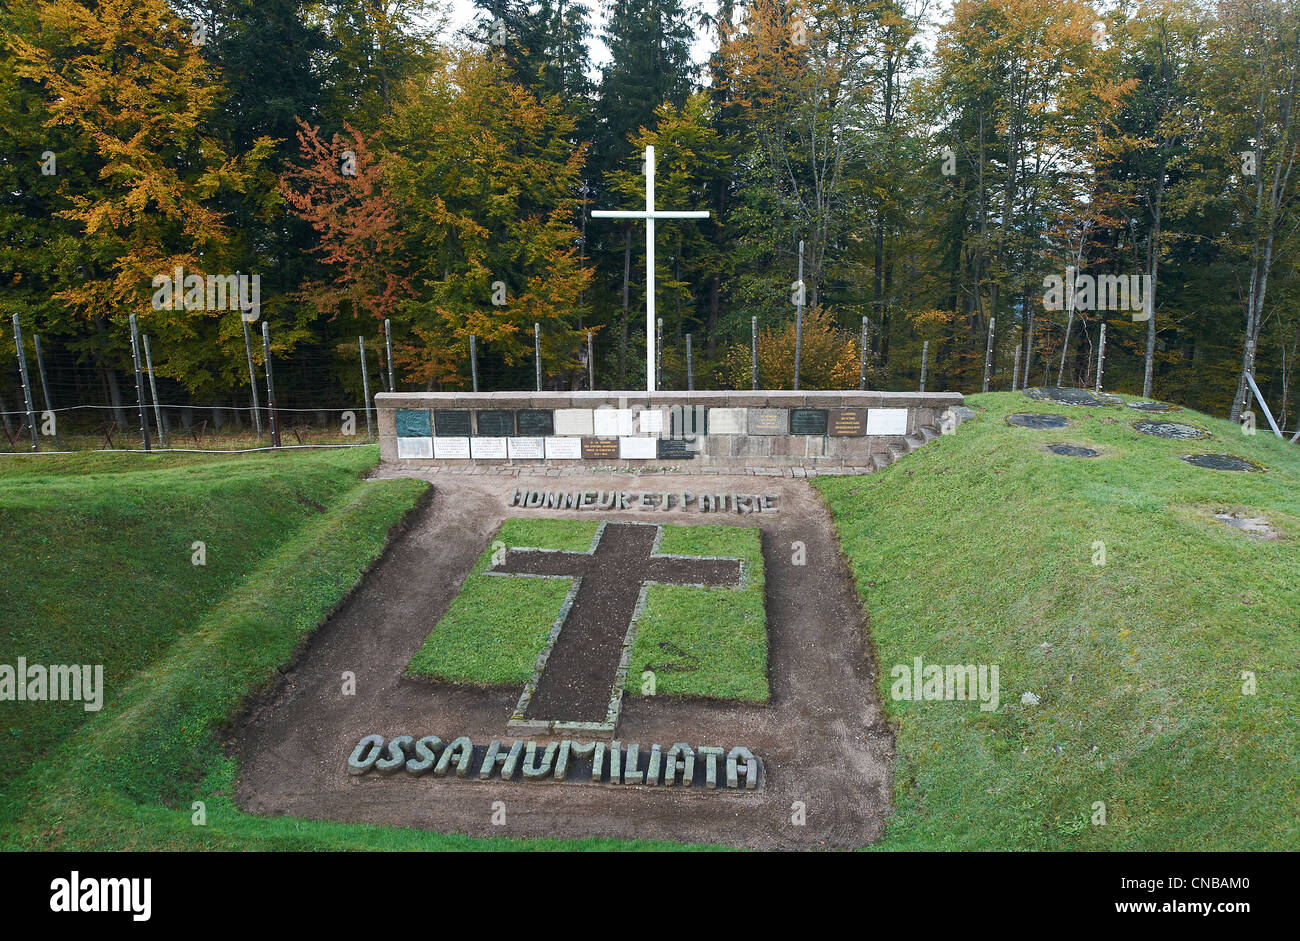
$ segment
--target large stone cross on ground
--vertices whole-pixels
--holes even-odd
[[[740,587],[742,576],[741,559],[663,555],[656,552],[661,530],[656,524],[602,523],[589,553],[511,547],[504,562],[486,571],[488,575],[574,578],[574,583],[509,724],[519,730],[542,727],[591,731],[613,731],[619,711],[628,662],[646,586],[656,584]]]

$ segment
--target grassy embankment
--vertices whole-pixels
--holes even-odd
[[[1188,410],[1150,416],[1124,407],[1086,408],[1031,401],[1017,392],[970,396],[978,418],[881,473],[864,478],[818,478],[817,485],[830,503],[866,609],[880,668],[879,688],[897,730],[896,807],[881,849],[1251,849],[1300,847],[1300,457],[1299,447]],[[992,714],[969,702],[893,701],[891,668],[919,657],[927,664],[998,664],[1002,706]],[[1204,441],[1169,440],[1137,434],[1130,423],[1147,417],[1198,425],[1214,436]],[[1232,453],[1266,465],[1263,473],[1222,472],[1190,466],[1178,457],[1203,452]],[[1264,516],[1283,533],[1275,542],[1253,538],[1212,518],[1224,511]],[[1067,414],[1072,424],[1062,431],[1034,431],[1005,424],[1011,411]],[[1061,458],[1044,445],[1078,443],[1104,452],[1095,459]],[[1258,689],[1248,695],[1243,671],[1253,674]],[[1020,704],[1027,691],[1042,697],[1038,705]],[[1105,825],[1094,825],[1098,802],[1104,803]]]
[[[5,627],[0,663],[103,663],[107,690],[103,710],[88,714],[79,703],[0,703],[7,716],[0,800],[0,847],[38,849],[401,849],[612,848],[626,843],[484,840],[404,829],[257,817],[240,811],[232,801],[236,769],[216,737],[245,698],[271,680],[300,643],[353,588],[427,485],[411,480],[362,482],[360,474],[378,458],[376,448],[241,457],[89,455],[22,457],[0,465],[0,562],[9,576],[0,585]],[[205,542],[206,565],[193,565],[195,541]],[[205,804],[206,824],[193,824],[195,800]]]

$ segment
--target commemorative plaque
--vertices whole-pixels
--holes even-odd
[[[582,458],[582,442],[580,438],[574,437],[546,437],[544,449],[546,458],[552,460],[559,459],[574,460]]]
[[[517,433],[519,436],[548,437],[554,435],[554,415],[552,410],[519,410],[516,414]]]
[[[866,409],[837,408],[828,410],[828,434],[832,436],[861,436],[865,433],[866,423]]]
[[[620,437],[619,442],[619,458],[624,459],[652,459],[656,457],[657,451],[655,443],[658,439],[649,437],[637,437]]]
[[[438,437],[434,436],[433,441],[433,456],[437,459],[470,459],[470,438],[465,436],[448,436]]]
[[[583,460],[617,460],[619,456],[619,440],[614,438],[582,437],[581,442],[581,456]]]
[[[507,439],[503,437],[477,437],[470,438],[471,457],[475,459],[507,459]]]
[[[470,411],[466,409],[435,409],[434,414],[435,435],[449,437],[469,437],[472,433]]]
[[[635,411],[631,409],[603,408],[596,408],[593,413],[594,423],[594,431],[597,436],[627,436],[635,433]]]
[[[397,439],[397,455],[401,459],[433,458],[432,437],[403,437]]]
[[[395,429],[398,437],[428,437],[432,434],[428,409],[422,409],[414,410],[400,409],[395,411]]]
[[[790,411],[790,433],[796,435],[823,435],[827,433],[828,421],[827,410],[823,409],[798,408]]]
[[[538,437],[507,437],[508,447],[508,456],[511,460],[522,459],[544,459],[544,438]]]
[[[477,434],[481,436],[496,437],[508,437],[515,435],[515,415],[513,411],[501,410],[483,410],[476,413]]]
[[[673,438],[663,437],[657,439],[657,458],[667,460],[677,460],[694,459],[697,453],[692,444],[681,438]]]
[[[785,435],[789,433],[789,414],[787,409],[775,408],[749,408],[747,422],[748,434],[768,436],[773,435]]]

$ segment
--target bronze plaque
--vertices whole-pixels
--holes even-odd
[[[608,438],[588,437],[584,436],[581,440],[581,454],[583,460],[618,460],[620,451],[618,438]]]
[[[861,436],[865,434],[866,420],[866,410],[855,408],[839,408],[828,410],[828,435],[833,436]]]

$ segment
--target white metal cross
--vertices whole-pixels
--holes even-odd
[[[592,210],[592,218],[603,218],[646,219],[647,228],[646,267],[646,295],[647,361],[646,374],[647,392],[655,392],[655,219],[708,218],[710,211],[656,211],[654,205],[655,159],[654,146],[647,146],[645,151],[646,209],[640,211]]]

